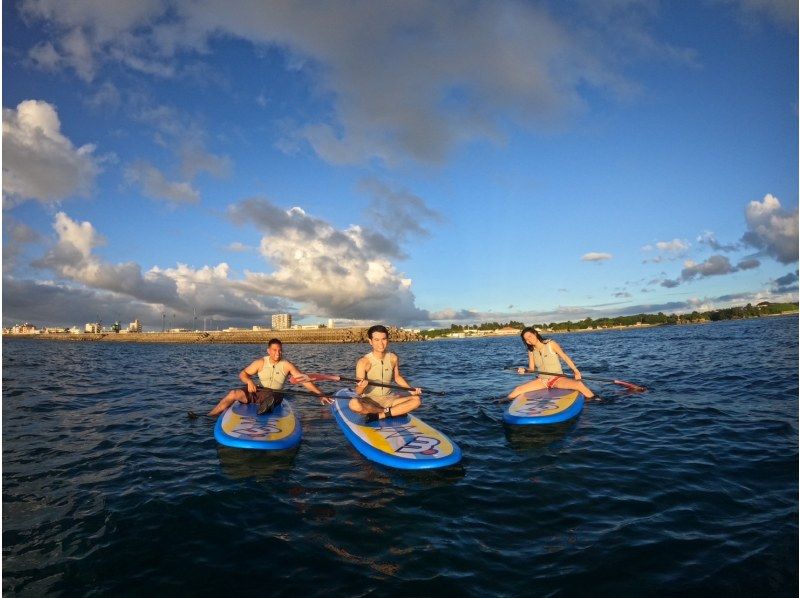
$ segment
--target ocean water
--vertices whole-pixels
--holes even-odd
[[[621,378],[649,386],[646,394],[626,394],[620,387],[592,384],[603,396],[569,424],[539,429],[512,429],[502,425],[502,404],[496,401],[522,380],[504,367],[526,363],[519,337],[394,344],[405,376],[414,384],[448,391],[446,398],[426,398],[416,415],[448,434],[464,451],[461,465],[442,471],[403,473],[368,462],[350,446],[329,411],[310,398],[293,399],[302,419],[304,438],[298,450],[282,454],[227,449],[216,444],[210,419],[188,420],[186,410],[205,412],[237,381],[237,372],[263,351],[254,345],[143,345],[4,340],[3,345],[3,595],[254,595],[265,596],[369,595],[560,596],[583,595],[798,595],[798,319],[793,316],[688,326],[558,335],[557,339],[585,374]],[[349,374],[367,345],[286,345],[284,355],[306,371]]]

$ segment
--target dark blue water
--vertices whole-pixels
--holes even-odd
[[[722,592],[726,595],[797,595],[798,586],[798,329],[796,316],[700,325],[557,336],[584,374],[613,375],[651,387],[645,395],[627,395],[612,386],[595,386],[606,398],[588,405],[573,424],[540,430],[512,430],[502,426],[501,406],[490,399],[506,394],[521,378],[502,369],[525,361],[519,338],[393,344],[410,382],[450,391],[446,398],[427,399],[417,415],[450,435],[465,453],[461,466],[441,472],[401,473],[370,464],[351,448],[328,411],[310,399],[296,401],[305,435],[298,451],[280,456],[218,447],[209,420],[188,421],[186,410],[207,411],[237,380],[238,371],[261,353],[257,346],[149,345],[15,341],[3,342],[3,586],[5,595],[231,594],[242,595],[544,595],[653,595]],[[350,373],[366,345],[287,345],[286,356],[307,371]]]

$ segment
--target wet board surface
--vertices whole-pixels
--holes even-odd
[[[334,394],[335,402],[331,407],[335,418],[347,438],[364,457],[377,463],[399,469],[433,469],[454,465],[461,460],[461,449],[445,435],[413,415],[407,415],[385,419],[366,424],[363,415],[353,412],[348,406],[349,401],[354,395],[353,390],[343,389]]]
[[[503,413],[503,419],[505,423],[515,425],[536,425],[560,423],[575,417],[582,411],[584,403],[584,396],[577,391],[564,389],[543,389],[522,394],[511,402]]]
[[[257,414],[258,405],[236,403],[226,410],[218,419],[215,425],[214,434],[217,441],[223,445],[236,448],[264,450],[279,450],[291,448],[299,444],[302,436],[300,423],[288,401],[285,400],[270,413],[262,415]]]

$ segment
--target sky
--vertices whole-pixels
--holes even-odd
[[[388,324],[422,328],[514,320],[531,324],[642,313],[685,313],[767,301],[798,301],[798,6],[791,0],[707,0],[662,3],[654,0],[329,2],[230,0],[24,0],[3,3],[2,319],[5,326],[23,322],[57,327],[139,319],[149,331],[169,327],[269,326],[272,313],[292,313],[295,323]]]

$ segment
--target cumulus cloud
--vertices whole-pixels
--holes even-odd
[[[741,246],[737,243],[727,244],[723,244],[718,241],[714,233],[710,231],[705,231],[697,237],[697,242],[706,245],[716,252],[730,252],[738,250]]]
[[[699,263],[690,260],[686,260],[679,278],[674,280],[664,280],[660,282],[661,286],[668,288],[673,288],[684,282],[690,281],[696,278],[702,278],[730,274],[739,270],[732,265],[727,257],[719,255],[713,255],[704,261]],[[749,262],[742,262],[747,266],[743,269],[748,269],[759,265],[756,259]]]
[[[179,72],[178,57],[201,56],[211,50],[214,35],[234,36],[260,47],[282,48],[288,68],[312,73],[316,85],[331,99],[330,119],[299,123],[284,146],[303,140],[325,159],[335,163],[355,163],[378,159],[391,163],[409,158],[430,163],[441,162],[458,144],[478,139],[501,142],[508,124],[548,130],[585,109],[584,93],[588,87],[610,96],[629,96],[636,88],[626,78],[620,66],[643,56],[691,63],[692,53],[660,42],[649,32],[650,11],[599,7],[593,3],[577,4],[572,17],[532,3],[482,1],[466,3],[399,3],[376,0],[326,4],[323,10],[315,4],[275,2],[243,2],[233,11],[225,1],[109,3],[81,0],[66,3],[47,0],[26,0],[21,9],[28,18],[45,20],[56,33],[56,39],[31,51],[31,58],[44,68],[72,68],[82,78],[90,81],[109,60],[154,76],[169,77]]]
[[[688,250],[691,247],[690,242],[676,238],[670,241],[660,241],[652,245],[647,245],[641,248],[644,251],[657,251],[661,253],[653,258],[644,260],[643,263],[660,263],[664,261],[670,261],[681,258]]]
[[[591,252],[584,254],[581,258],[582,261],[585,261],[601,263],[604,261],[612,259],[613,255],[609,253],[595,252]]]
[[[233,222],[254,224],[265,233],[261,241],[261,255],[276,268],[272,274],[246,272],[245,283],[253,293],[276,295],[315,306],[318,315],[359,320],[364,319],[390,318],[392,322],[405,323],[428,320],[428,313],[416,307],[410,280],[399,273],[391,260],[396,256],[396,243],[375,232],[369,233],[356,224],[342,231],[322,220],[314,217],[297,207],[285,210],[264,199],[249,199],[231,207],[229,213]]]
[[[774,293],[784,293],[797,292],[798,288],[798,271],[790,272],[783,276],[771,281],[771,288]]]
[[[372,197],[366,212],[366,221],[372,223],[375,227],[383,232],[396,243],[397,247],[386,247],[385,252],[398,257],[404,257],[398,246],[411,237],[428,237],[430,233],[427,227],[429,222],[439,224],[445,220],[440,213],[428,207],[425,201],[420,197],[404,189],[396,189],[375,178],[367,178],[360,181],[358,188]]]
[[[798,210],[788,211],[782,208],[779,199],[770,194],[766,194],[762,201],[751,201],[746,208],[746,221],[748,230],[741,239],[744,243],[760,250],[784,264],[792,263],[798,261]]]
[[[231,277],[229,266],[225,263],[195,269],[183,264],[170,268],[153,267],[145,273],[136,263],[110,264],[99,258],[93,251],[105,241],[90,222],[76,222],[62,211],[55,215],[53,226],[58,239],[45,256],[32,264],[37,268],[51,270],[61,279],[82,285],[86,289],[152,306],[156,310],[167,310],[185,317],[196,310],[199,314],[228,319],[237,319],[251,323],[274,311],[287,309],[287,302],[279,297],[253,295],[250,287]]]
[[[129,182],[139,184],[144,195],[152,199],[165,200],[169,202],[194,204],[200,202],[200,193],[187,181],[169,181],[159,169],[145,161],[137,161],[126,169],[125,176]]]
[[[13,203],[30,199],[46,202],[54,202],[74,196],[87,196],[90,192],[95,178],[100,170],[98,159],[94,155],[95,145],[87,144],[77,148],[61,132],[61,124],[55,107],[45,101],[27,100],[22,102],[14,109],[3,109],[3,175],[2,186],[4,199]]]
[[[17,260],[24,250],[26,245],[37,243],[40,239],[40,235],[32,228],[7,216],[3,222],[4,233],[3,256],[3,269],[7,270],[14,266]]]
[[[753,269],[759,267],[761,262],[758,259],[751,258],[745,259],[741,261],[737,264],[737,270],[746,270]]]

